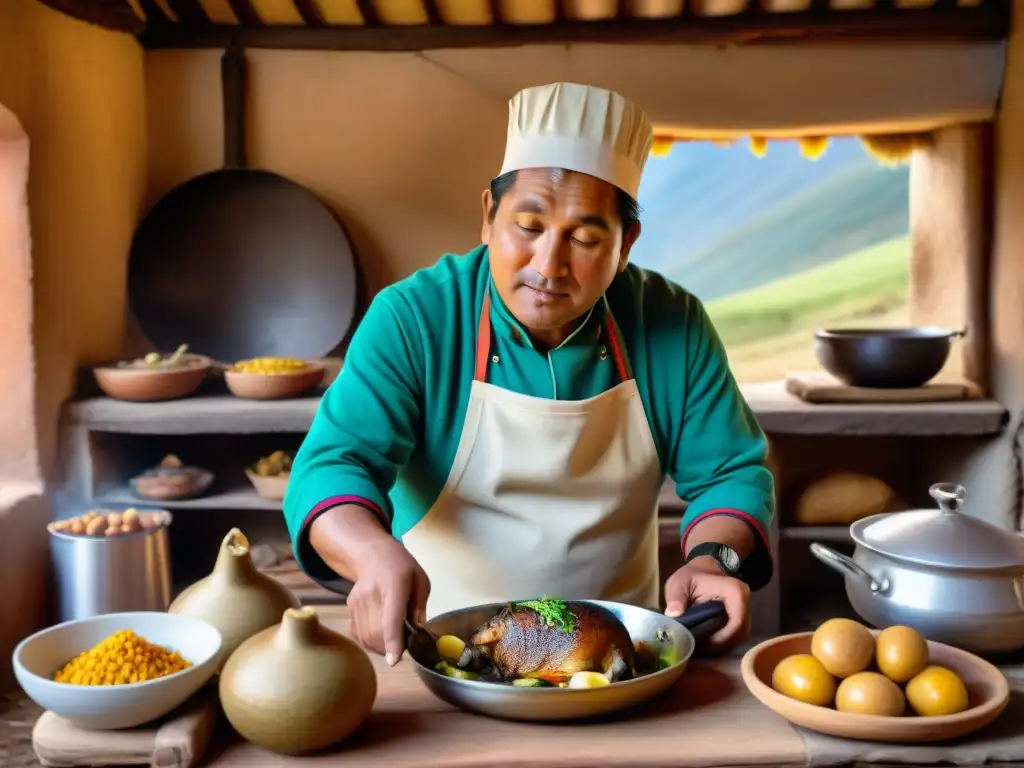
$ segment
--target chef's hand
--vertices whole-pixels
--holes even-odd
[[[389,665],[397,664],[405,649],[406,635],[405,620],[407,615],[417,627],[425,622],[426,606],[430,585],[427,575],[413,557],[400,542],[388,536],[363,548],[354,563],[357,577],[347,600],[353,632],[361,643],[370,650],[384,654]]]
[[[750,600],[750,588],[738,578],[724,575],[713,561],[707,564],[702,563],[703,558],[696,558],[690,563],[681,567],[670,576],[665,585],[666,615],[677,618],[694,604],[717,600],[724,604],[728,617],[727,624],[709,638],[711,645],[718,646],[741,642],[749,636],[750,630],[749,604]]]

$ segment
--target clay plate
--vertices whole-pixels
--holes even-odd
[[[762,703],[793,724],[815,731],[843,738],[895,743],[925,743],[945,741],[969,734],[992,722],[1006,708],[1010,693],[1008,681],[995,666],[974,655],[951,646],[928,641],[931,663],[946,667],[959,675],[968,687],[970,709],[957,714],[937,717],[888,717],[842,713],[830,708],[819,707],[790,699],[771,688],[772,673],[777,663],[790,655],[810,652],[813,632],[778,637],[759,644],[744,655],[741,665],[742,677],[750,692]]]
[[[255,488],[257,492],[262,498],[273,501],[279,501],[283,500],[288,483],[290,473],[286,473],[279,475],[263,477],[248,468],[245,470],[248,478]]]
[[[96,367],[93,371],[97,384],[104,393],[113,399],[141,402],[147,402],[178,399],[192,394],[206,378],[212,364],[208,358],[197,355],[186,355],[182,365],[167,369],[123,368],[111,365]]]
[[[261,400],[293,398],[305,395],[321,383],[325,372],[321,365],[310,363],[308,367],[294,372],[279,374],[245,373],[226,370],[224,376],[227,387],[236,397]]]
[[[208,490],[214,479],[214,474],[208,470],[192,467],[169,469],[144,472],[131,479],[130,483],[136,495],[144,499],[159,501],[182,500],[200,497]]]

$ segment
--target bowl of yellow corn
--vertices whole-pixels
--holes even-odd
[[[32,635],[18,644],[13,653],[14,674],[20,687],[36,704],[85,729],[103,730],[130,728],[152,721],[174,710],[204,685],[216,672],[223,642],[220,632],[209,623],[187,616],[157,612],[130,612],[104,615],[61,623]]]
[[[320,364],[295,358],[275,357],[261,357],[236,362],[224,372],[225,381],[228,388],[235,396],[250,399],[268,400],[299,397],[307,394],[322,382],[324,375],[324,368]]]

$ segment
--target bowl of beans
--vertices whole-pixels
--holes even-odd
[[[84,729],[102,730],[129,728],[156,720],[182,704],[215,674],[221,653],[222,636],[211,624],[189,616],[152,612],[114,613],[66,622],[41,631],[23,640],[13,651],[13,666],[16,680],[25,693],[40,706]]]

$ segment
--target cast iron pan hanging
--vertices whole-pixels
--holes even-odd
[[[358,271],[351,245],[340,222],[309,190],[275,173],[246,169],[245,142],[246,61],[243,50],[231,46],[223,55],[221,68],[225,125],[225,168],[192,179],[168,193],[147,213],[135,235],[128,267],[128,300],[143,333],[156,348],[168,350],[186,342],[192,351],[225,362],[262,355],[321,357],[337,352],[354,322],[359,295]]]

